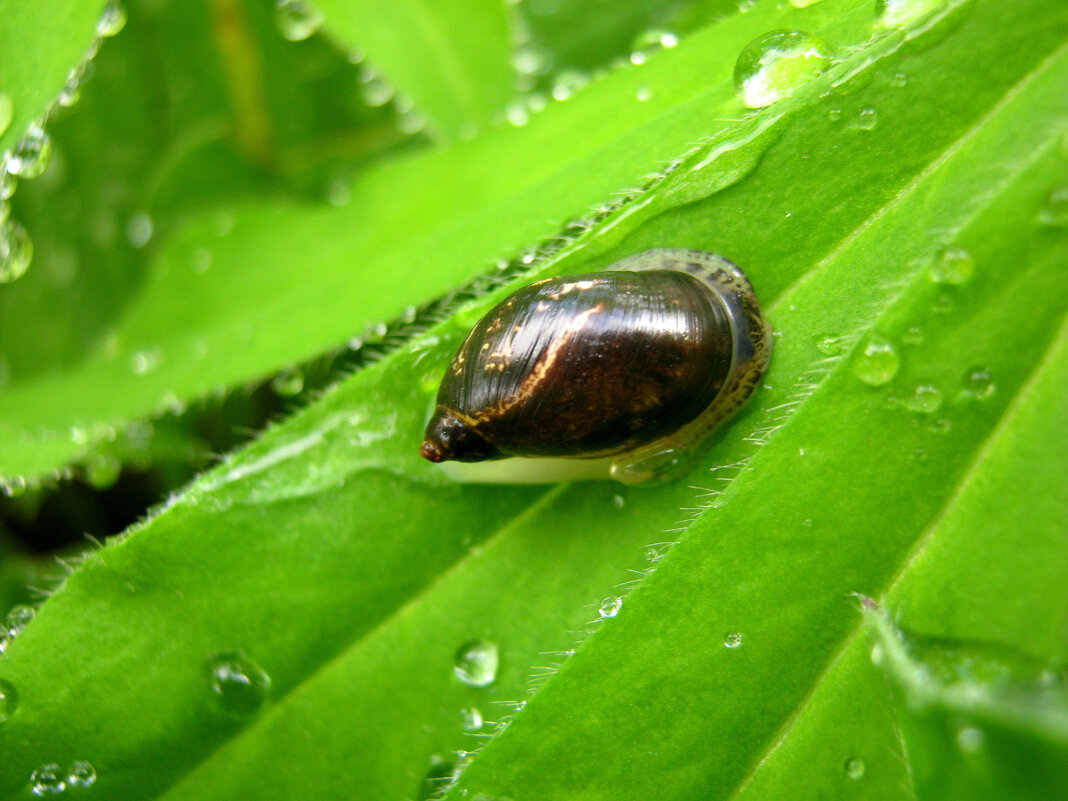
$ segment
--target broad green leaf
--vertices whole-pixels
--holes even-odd
[[[864,610],[877,642],[871,658],[884,668],[901,696],[898,711],[913,784],[918,799],[1043,799],[1059,796],[1068,785],[1068,700],[1063,674],[1025,663],[1013,652],[955,640],[930,641],[904,635],[872,600],[866,599]],[[1062,347],[1061,360],[1068,354]]]
[[[504,3],[497,0],[466,0],[462,2],[430,3],[420,0],[402,0],[384,5],[366,0],[320,0],[316,5],[325,15],[332,34],[365,51],[374,68],[385,74],[367,80],[389,81],[411,98],[417,108],[430,118],[430,124],[445,137],[453,140],[461,134],[472,135],[495,116],[500,116],[513,91],[513,72],[511,66],[511,36]]]
[[[35,768],[87,761],[96,767],[96,790],[110,798],[418,797],[428,772],[440,778],[453,750],[472,751],[492,726],[465,735],[460,710],[476,707],[495,723],[511,722],[469,764],[454,792],[545,798],[686,798],[756,792],[808,721],[821,708],[852,721],[865,739],[836,743],[765,799],[867,794],[874,798],[904,797],[889,703],[854,721],[850,694],[818,691],[853,652],[842,651],[858,624],[850,592],[880,596],[902,569],[936,552],[926,531],[984,461],[1011,411],[1052,363],[1064,327],[1064,231],[1037,223],[1062,175],[1068,58],[1065,9],[1053,0],[1031,0],[1008,27],[1002,2],[967,2],[911,40],[898,33],[870,41],[870,4],[828,0],[803,11],[762,5],[689,39],[645,66],[661,114],[642,130],[675,144],[673,168],[532,270],[530,277],[595,269],[644,248],[674,244],[723,252],[746,268],[779,335],[765,388],[683,482],[650,489],[584,484],[547,489],[453,485],[414,453],[438,378],[470,323],[499,293],[470,304],[407,346],[354,376],[207,474],[121,541],[91,555],[8,648],[0,677],[18,690],[18,707],[0,731],[0,795],[23,796]],[[786,100],[735,123],[740,111],[729,83],[735,54],[768,28],[801,27],[804,19],[848,59]],[[1045,632],[1060,631],[1064,609],[1044,607],[1047,574],[1015,570],[1003,582],[1029,601],[1010,620],[1045,620]],[[476,638],[498,644],[501,666],[489,687],[470,687],[452,672],[457,651]],[[870,387],[855,375],[870,334],[891,340],[900,356],[897,371],[882,387]],[[953,285],[931,282],[931,267],[946,247],[965,249],[975,261],[972,280]],[[621,71],[564,104],[550,121],[590,113],[629,73]],[[844,771],[866,742],[873,747],[861,782]],[[225,668],[243,671],[257,691],[235,697]],[[580,161],[613,172],[634,142],[620,143],[614,159]],[[670,133],[691,126],[692,153]],[[256,230],[277,244],[283,239],[264,221]],[[953,561],[936,560],[930,569],[951,576]],[[507,136],[529,143],[537,124]],[[835,738],[838,729],[817,727],[813,737]],[[1057,430],[1024,426],[1039,440]],[[1036,639],[1039,657],[1058,647]],[[527,701],[527,678],[542,689]],[[698,81],[708,94],[683,95]]]
[[[0,62],[0,92],[10,103],[10,117],[6,110],[0,117],[9,120],[0,129],[0,153],[11,150],[32,123],[42,118],[52,105],[67,81],[69,72],[80,64],[96,37],[96,26],[105,2],[79,2],[75,0],[44,0],[40,2],[7,4],[0,18],[0,47],[4,55]]]

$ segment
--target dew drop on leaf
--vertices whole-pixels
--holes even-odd
[[[117,35],[125,26],[127,19],[127,12],[120,2],[116,0],[109,0],[97,24],[96,31],[99,36],[104,37],[111,37]]]
[[[872,107],[865,107],[860,109],[851,127],[856,130],[865,131],[873,130],[877,126],[879,118],[877,110]]]
[[[741,632],[731,631],[724,636],[724,646],[729,649],[734,649],[739,647],[743,644],[744,638],[743,634]]]
[[[56,795],[63,792],[66,788],[66,781],[57,763],[48,763],[34,770],[30,778],[30,788],[32,793],[37,796],[45,796]]]
[[[29,127],[26,133],[16,146],[13,152],[8,156],[5,167],[5,171],[20,178],[33,178],[42,174],[50,162],[53,150],[51,140],[47,133],[40,125],[34,124]]]
[[[300,0],[276,0],[275,9],[275,24],[282,36],[289,41],[294,42],[306,40],[316,33],[323,23],[323,14],[313,6]]]
[[[33,252],[33,244],[26,231],[17,221],[8,220],[0,224],[0,284],[13,282],[25,274],[32,260]]]
[[[476,708],[466,708],[461,710],[461,719],[462,727],[465,732],[479,732],[483,727],[484,721],[480,711]]]
[[[945,10],[946,5],[945,0],[876,0],[876,6],[877,24],[882,28],[907,28],[919,25]]]
[[[809,34],[799,31],[781,30],[768,33],[751,42],[741,53],[736,63],[734,77],[736,89],[745,105],[750,108],[762,108],[789,96],[807,82],[826,70],[831,62],[828,50],[819,40]]]
[[[981,729],[974,727],[964,727],[959,730],[957,734],[957,742],[958,746],[963,753],[972,754],[982,750],[985,742],[985,735]]]
[[[144,212],[140,212],[131,216],[128,221],[125,228],[125,235],[128,243],[135,248],[143,248],[151,239],[153,234],[154,226],[153,221],[150,215]]]
[[[893,345],[887,340],[877,335],[872,335],[858,351],[853,361],[853,372],[856,377],[866,384],[873,386],[881,386],[889,382],[897,372],[900,363],[900,359]]]
[[[598,613],[599,617],[603,619],[616,617],[623,606],[623,599],[618,596],[604,598],[599,606]]]
[[[931,269],[931,279],[937,283],[955,285],[959,285],[969,282],[974,272],[975,264],[974,259],[966,249],[958,247],[951,247],[943,250],[937,255]]]
[[[472,687],[487,687],[495,681],[499,665],[499,650],[496,643],[482,639],[475,639],[462,644],[455,655],[453,668],[456,676],[464,683]]]
[[[17,706],[18,696],[15,686],[6,680],[0,678],[0,725],[9,720],[15,712]]]
[[[271,387],[273,391],[279,395],[289,397],[297,395],[303,391],[305,380],[303,372],[300,368],[293,368],[284,371],[276,375],[271,381]]]
[[[908,397],[904,402],[905,407],[911,411],[923,414],[932,414],[941,407],[943,397],[941,392],[934,385],[923,384],[917,386],[912,396]]]
[[[866,769],[865,763],[861,760],[857,758],[850,758],[845,762],[844,769],[847,777],[854,780],[859,780],[864,776]]]
[[[271,683],[269,675],[244,653],[239,651],[217,654],[209,660],[209,675],[211,689],[218,704],[226,712],[237,715],[248,715],[259,709],[266,699]]]
[[[965,374],[962,394],[969,398],[980,399],[987,399],[995,393],[996,387],[989,369],[984,366],[978,366],[969,369]]]
[[[69,787],[76,787],[83,788],[88,787],[94,784],[97,778],[97,774],[95,769],[92,764],[84,760],[74,761],[67,774],[66,782]]]

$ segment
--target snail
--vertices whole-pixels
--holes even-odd
[[[667,476],[719,424],[743,404],[756,388],[770,359],[772,336],[747,277],[724,257],[691,249],[655,249],[624,259],[602,272],[545,279],[518,290],[489,311],[474,327],[453,358],[442,381],[420,454],[432,462],[487,463],[462,465],[456,475],[467,480],[521,482],[609,478],[631,484]]]

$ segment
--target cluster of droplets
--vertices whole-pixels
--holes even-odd
[[[102,40],[120,32],[126,21],[126,12],[117,0],[110,0],[97,23],[95,39],[81,62],[70,70],[64,86],[41,119],[31,124],[14,148],[0,154],[0,283],[10,283],[24,275],[33,258],[33,243],[25,228],[10,216],[10,204],[19,180],[28,180],[40,176],[47,168],[51,160],[53,149],[51,140],[45,128],[46,121],[57,109],[72,106],[79,98],[81,84],[88,76]],[[11,126],[15,112],[14,103],[8,94],[0,89],[0,136]]]
[[[87,788],[93,785],[97,779],[97,774],[94,767],[89,761],[79,760],[72,763],[66,770],[62,769],[58,763],[48,763],[34,770],[30,777],[30,790],[33,795],[41,797],[62,794],[69,790]]]

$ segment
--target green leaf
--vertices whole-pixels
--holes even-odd
[[[334,299],[361,324],[393,302],[468,278],[511,236],[516,250],[544,235],[546,215],[601,202],[610,206],[519,279],[594,270],[646,248],[676,245],[721,252],[745,267],[779,336],[766,384],[682,482],[651,488],[592,483],[539,488],[456,485],[415,452],[442,370],[475,318],[508,287],[477,299],[233,454],[121,539],[88,557],[6,650],[0,678],[18,691],[18,707],[0,727],[0,797],[24,797],[34,769],[90,761],[106,798],[413,798],[440,784],[462,749],[464,772],[449,797],[623,798],[910,798],[889,695],[862,639],[851,593],[887,598],[913,628],[960,639],[1008,640],[1040,661],[1065,656],[1063,593],[1049,588],[1067,565],[1064,505],[1050,502],[1068,465],[1060,430],[1066,351],[1064,229],[1041,223],[1052,191],[1066,182],[1068,11],[1056,0],[1015,3],[1012,26],[998,0],[962,2],[914,30],[873,37],[870,3],[829,0],[801,10],[761,4],[663,51],[638,70],[617,71],[529,125],[370,173],[367,183],[404,172],[428,190],[465,167],[484,183],[497,173],[475,162],[505,153],[525,161],[524,187],[471,183],[426,195],[427,228],[400,230],[374,207],[361,208],[368,238],[394,250],[363,264],[383,277],[353,290],[341,280],[316,286],[315,260],[343,262],[342,247],[304,227],[283,229],[301,209],[260,202],[234,214],[234,252],[307,251],[309,284],[281,282],[255,296],[266,344],[254,357],[230,349],[244,371],[278,357],[283,332],[307,349],[328,333]],[[842,61],[779,103],[744,117],[731,85],[734,58],[747,43],[774,28],[817,32]],[[457,653],[475,639],[498,645],[496,681],[475,688],[453,671]],[[656,155],[671,164],[614,207],[608,193],[634,183],[634,167]],[[892,344],[898,360],[878,387],[865,353],[874,336]],[[430,273],[399,274],[400,254],[430,252],[432,241],[442,254]],[[945,284],[945,251],[971,256],[971,279]],[[1031,482],[1005,481],[1043,443],[1051,443]],[[196,223],[164,246],[161,262],[197,245]],[[156,305],[183,285],[160,277],[146,292]],[[321,212],[320,232],[336,232],[352,212]],[[1034,510],[1012,538],[997,536],[1022,509]],[[475,707],[492,724],[465,733]],[[194,373],[236,374],[208,359]],[[569,131],[571,160],[550,151]],[[914,623],[924,614],[947,622],[947,631]],[[592,125],[610,107],[619,129]],[[229,276],[236,297],[250,271]],[[970,553],[975,542],[990,549],[989,561]],[[320,322],[304,309],[317,296]]]
[[[1068,785],[1068,701],[1063,674],[1022,663],[1016,654],[952,640],[925,641],[921,638],[907,638],[869,598],[863,608],[877,644],[872,658],[885,669],[901,696],[898,713],[918,799],[1043,799],[1059,796]]]
[[[513,72],[510,64],[511,38],[504,3],[494,0],[466,0],[462,2],[434,3],[423,0],[405,0],[385,5],[364,0],[321,0],[316,4],[326,16],[331,32],[348,43],[363,48],[374,67],[414,101],[416,107],[430,118],[433,128],[449,139],[472,135],[495,116],[500,117],[513,89]]]

